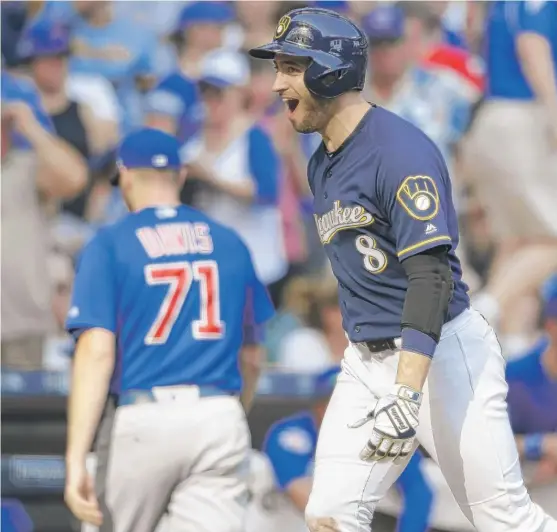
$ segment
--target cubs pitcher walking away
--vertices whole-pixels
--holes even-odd
[[[367,66],[367,41],[359,27],[332,11],[311,8],[294,10],[280,20],[272,43],[250,50],[252,57],[273,60],[277,71],[274,89],[284,100],[288,117],[298,133],[319,132],[324,140],[309,162],[308,177],[313,194],[316,225],[339,285],[339,295],[344,327],[350,341],[337,383],[322,424],[317,447],[313,486],[305,517],[311,532],[360,532],[370,530],[374,507],[401,473],[419,442],[438,463],[464,514],[479,532],[557,532],[557,523],[531,502],[523,481],[506,409],[505,363],[492,327],[470,305],[456,250],[458,243],[458,230],[448,171],[439,150],[424,133],[399,117],[364,100],[361,95]]]
[[[77,337],[68,419],[66,503],[78,519],[112,532],[152,532],[164,513],[166,530],[173,532],[242,532],[247,502],[247,462],[251,439],[244,412],[253,398],[257,364],[253,358],[259,325],[274,314],[266,290],[257,278],[248,250],[235,233],[193,209],[179,204],[179,191],[182,185],[177,140],[163,132],[145,128],[125,138],[120,149],[119,184],[131,213],[113,225],[100,230],[84,250],[78,264],[71,309],[68,314],[67,329]],[[96,491],[84,465],[97,429],[96,449],[98,462]]]

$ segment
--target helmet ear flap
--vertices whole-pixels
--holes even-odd
[[[314,61],[310,65],[306,70],[304,75],[304,79],[306,86],[311,93],[317,96],[328,99],[337,97],[346,92],[344,88],[344,83],[339,83],[339,81],[345,78],[351,78],[355,77],[355,65],[352,63],[345,63],[333,68],[325,69]]]

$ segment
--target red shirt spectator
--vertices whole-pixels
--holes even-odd
[[[457,73],[483,93],[485,81],[485,73],[483,63],[481,59],[463,49],[447,44],[441,44],[431,50],[429,54],[424,58],[423,62],[424,66],[448,67]]]

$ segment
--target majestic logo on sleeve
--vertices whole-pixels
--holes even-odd
[[[340,201],[335,201],[332,209],[321,216],[315,215],[314,216],[318,231],[322,244],[328,244],[337,232],[351,228],[362,227],[372,224],[374,221],[374,217],[360,206],[342,207]]]
[[[436,184],[430,176],[417,176],[409,176],[404,179],[397,192],[396,196],[397,200],[411,217],[420,221],[429,221],[437,215],[439,208],[439,196]]]

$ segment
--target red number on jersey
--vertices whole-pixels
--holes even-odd
[[[215,261],[197,261],[192,263],[186,262],[149,265],[145,268],[145,276],[147,284],[151,286],[163,284],[170,285],[154,322],[145,338],[145,343],[149,345],[161,345],[166,342],[183,306],[193,280],[200,282],[200,319],[192,322],[192,336],[197,339],[220,339],[224,332],[224,325],[220,319],[220,305],[218,268]]]
[[[200,282],[201,314],[201,319],[195,321],[192,325],[194,338],[199,339],[217,339],[222,337],[224,328],[223,324],[220,320],[220,304],[218,267],[215,261],[197,261],[193,263],[193,271],[194,279]]]

